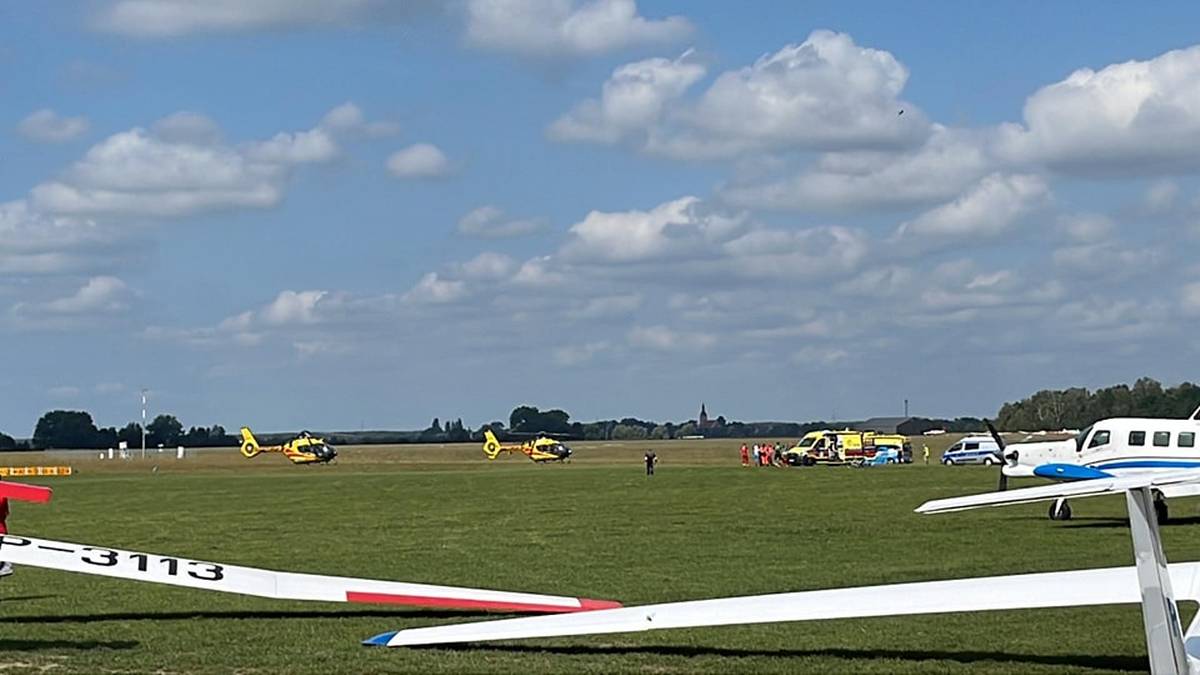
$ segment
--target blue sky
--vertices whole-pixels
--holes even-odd
[[[1162,3],[1131,9],[1112,3],[774,3],[493,0],[451,2],[98,0],[90,2],[5,4],[0,14],[0,332],[0,430],[26,437],[42,411],[78,407],[115,426],[137,417],[139,388],[150,387],[153,410],[174,412],[186,423],[265,428],[408,428],[459,415],[472,425],[503,418],[517,403],[563,407],[579,418],[687,419],[704,400],[713,413],[741,419],[808,419],[897,413],[906,397],[918,415],[992,414],[1001,403],[1045,387],[1102,386],[1149,374],[1171,384],[1190,377],[1200,306],[1200,185],[1200,52],[1196,3]]]

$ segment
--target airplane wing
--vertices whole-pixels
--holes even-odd
[[[943,513],[986,507],[1046,501],[1062,498],[1078,498],[1121,493],[1125,490],[1147,487],[1177,490],[1188,484],[1200,483],[1200,469],[1188,469],[1177,471],[1135,475],[1112,478],[1100,478],[979,494],[975,495],[928,501],[914,510],[918,513],[927,514]]]
[[[977,611],[1139,603],[1141,599],[1136,567],[1124,567],[873,586],[657,604],[556,616],[534,617],[465,623],[410,629],[385,633],[366,640],[364,644],[388,647],[633,632],[674,628]],[[1194,562],[1169,565],[1172,584],[1182,599],[1197,599],[1200,564]]]
[[[286,572],[231,565],[13,535],[0,535],[0,560],[21,565],[275,599],[383,604],[513,612],[560,613],[619,607],[620,603],[582,598],[521,593],[435,585]]]

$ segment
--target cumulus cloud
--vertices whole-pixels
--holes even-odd
[[[399,132],[399,125],[391,122],[381,121],[368,121],[360,107],[356,104],[348,101],[330,110],[321,120],[319,127],[333,133],[374,138],[389,136]]]
[[[662,118],[666,104],[681,97],[688,88],[705,75],[706,67],[690,59],[691,50],[674,60],[654,58],[619,66],[603,85],[600,100],[589,99],[577,105],[572,111],[556,120],[548,129],[548,135],[555,140],[612,143],[636,133],[647,131]]]
[[[516,263],[511,257],[493,252],[484,252],[461,265],[461,273],[464,278],[472,280],[498,280],[506,278],[511,275],[514,270]]]
[[[552,138],[610,143],[624,137],[636,138],[642,151],[680,159],[722,159],[752,153],[804,150],[899,149],[918,146],[932,131],[922,111],[900,98],[908,77],[908,70],[888,52],[857,45],[848,35],[818,29],[802,43],[788,45],[746,67],[721,73],[695,100],[684,96],[685,90],[704,75],[703,69],[684,58],[673,61],[654,59],[632,63],[617,69],[607,82],[599,100],[584,101],[549,129]]]
[[[468,0],[466,8],[466,38],[469,43],[480,48],[511,53],[526,57],[578,56],[592,56],[634,46],[672,42],[688,36],[694,29],[684,17],[672,16],[662,19],[648,19],[639,15],[636,0],[588,0],[582,3],[575,0]]]
[[[83,215],[184,216],[211,210],[234,208],[265,208],[277,205],[282,198],[286,179],[294,166],[330,161],[337,155],[338,147],[326,132],[319,128],[303,132],[278,134],[269,140],[234,146],[220,142],[215,126],[205,117],[192,113],[178,113],[160,121],[151,132],[139,127],[113,135],[93,147],[57,179],[38,185],[30,192],[35,206],[50,213]]]
[[[699,207],[701,202],[698,198],[689,196],[664,203],[647,211],[606,212],[592,211],[581,221],[570,228],[570,239],[562,250],[565,256],[578,260],[600,260],[614,262],[626,262],[648,260],[671,253],[677,254],[705,239],[723,236],[737,227],[737,221],[714,214],[702,213]]]
[[[486,205],[475,209],[464,215],[457,224],[457,231],[463,235],[488,239],[510,238],[523,236],[535,233],[545,228],[547,223],[543,219],[529,218],[511,218],[506,216],[502,209],[491,205]]]
[[[71,117],[63,116],[50,109],[39,109],[26,117],[18,124],[18,130],[21,135],[28,139],[40,142],[53,143],[59,143],[75,139],[86,133],[90,127],[88,119],[82,116]]]
[[[1098,71],[1085,68],[1076,71],[1062,81],[1043,87],[1026,100],[1023,125],[1007,125],[999,149],[1013,161],[1040,162],[1069,173],[1090,174],[1155,174],[1200,168],[1200,78],[1200,45],[1185,49],[1170,51],[1152,59],[1110,65]]]
[[[52,300],[40,305],[21,304],[16,306],[17,311],[65,315],[119,311],[126,308],[129,290],[126,284],[118,278],[109,276],[101,276],[90,279],[72,295]]]
[[[575,366],[592,361],[597,355],[611,349],[611,344],[607,341],[598,341],[575,345],[571,345],[555,348],[552,355],[555,363],[562,366]]]
[[[934,203],[951,199],[989,172],[997,163],[990,155],[985,137],[981,134],[933,125],[930,137],[920,147],[895,152],[862,150],[825,153],[812,165],[796,175],[759,182],[744,182],[725,187],[720,194],[729,203],[747,208],[818,211],[856,211],[893,208]]]
[[[205,32],[225,32],[304,27],[325,27],[331,25],[351,25],[403,17],[434,3],[415,0],[396,3],[385,0],[257,0],[250,2],[231,0],[117,0],[103,5],[95,20],[97,28],[124,35],[145,38],[165,38]]]
[[[434,145],[425,143],[419,143],[393,153],[387,160],[387,167],[394,176],[405,179],[416,178],[421,179],[438,178],[448,176],[452,169],[451,163],[442,151]]]
[[[119,253],[113,250],[121,239],[120,234],[89,219],[50,215],[32,208],[26,200],[17,200],[0,204],[0,275],[36,275],[77,273],[92,270],[104,264],[115,266],[123,260]]]
[[[934,208],[901,225],[897,232],[897,238],[924,238],[928,240],[943,240],[959,238],[996,236],[1010,229],[1049,196],[1049,189],[1045,181],[1038,176],[1022,174],[1014,175],[992,174],[982,180],[958,199]]]
[[[420,303],[439,304],[452,303],[462,298],[466,293],[466,283],[460,280],[442,278],[437,272],[430,272],[422,277],[415,286],[402,296],[402,300],[409,303]]]

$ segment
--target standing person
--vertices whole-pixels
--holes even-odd
[[[923,454],[924,462],[927,466],[929,462],[930,452],[929,448],[927,444],[923,444]]]
[[[0,535],[7,534],[6,520],[9,514],[8,498],[0,496]],[[8,562],[0,562],[0,578],[13,574],[13,566]]]
[[[756,443],[753,447],[753,461],[755,467],[761,466],[761,450],[759,444]]]
[[[644,456],[645,467],[647,476],[653,476],[657,459],[656,454],[651,450],[647,450]]]
[[[749,449],[747,443],[742,443],[740,450],[741,465],[745,467],[749,466]]]

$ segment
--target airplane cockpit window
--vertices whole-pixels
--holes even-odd
[[[1110,439],[1110,432],[1106,430],[1097,430],[1093,436],[1092,439],[1088,445],[1088,448],[1095,448],[1108,444]]]
[[[1170,432],[1164,431],[1156,431],[1153,436],[1153,445],[1157,447],[1166,447],[1170,445]]]
[[[1130,431],[1128,439],[1128,445],[1133,446],[1144,446],[1145,444],[1146,432],[1142,431]]]
[[[1177,438],[1178,447],[1184,447],[1191,448],[1195,446],[1195,432],[1180,432]]]
[[[1091,431],[1093,427],[1092,426],[1088,426],[1081,431],[1076,437],[1075,440],[1077,452],[1082,451],[1084,443],[1088,435]]]

